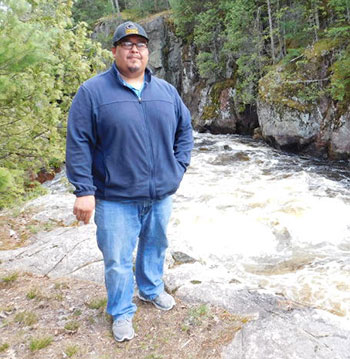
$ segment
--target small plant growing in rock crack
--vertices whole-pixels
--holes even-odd
[[[12,272],[14,273],[11,273],[4,277],[2,277],[2,281],[8,284],[13,282],[17,280],[19,275],[17,272]]]
[[[40,295],[40,291],[36,288],[32,288],[26,295],[27,299],[33,299],[38,298],[42,295]]]
[[[8,343],[4,343],[0,345],[0,352],[4,352],[5,351],[9,348],[9,344]]]
[[[76,317],[80,316],[82,314],[82,310],[80,309],[75,309],[73,313],[73,316]]]
[[[154,353],[149,355],[148,355],[144,358],[147,359],[162,359],[163,357],[163,355],[158,354]]]
[[[74,356],[74,355],[78,353],[79,349],[79,346],[75,345],[69,345],[69,347],[68,345],[64,351],[65,355],[70,358]]]
[[[196,307],[190,308],[188,312],[188,317],[185,319],[183,327],[183,331],[189,332],[189,326],[192,325],[199,325],[201,324],[201,320],[207,318],[209,314],[209,309],[207,305],[203,304]]]
[[[189,312],[190,316],[197,318],[205,316],[209,313],[209,308],[204,304],[201,305],[197,307],[191,308]]]
[[[24,311],[17,314],[16,315],[14,319],[14,321],[20,324],[22,324],[26,326],[31,326],[36,323],[37,323],[38,319],[36,314],[32,312]]]
[[[72,332],[76,332],[78,329],[80,325],[78,321],[72,320],[74,321],[70,321],[65,324],[64,329],[66,329],[68,331]]]
[[[33,352],[37,351],[46,347],[50,345],[53,340],[51,336],[43,336],[45,337],[32,338],[29,344],[29,349]]]
[[[107,299],[105,298],[96,298],[98,299],[94,299],[89,302],[86,303],[87,307],[90,309],[102,309],[106,306],[107,302]]]
[[[54,284],[54,288],[55,290],[70,289],[69,285],[67,283],[63,282],[58,282]]]

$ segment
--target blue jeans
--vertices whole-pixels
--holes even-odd
[[[138,244],[135,273],[136,282],[141,295],[149,300],[154,298],[164,291],[163,270],[166,249],[168,245],[166,231],[172,208],[172,200],[170,196],[161,200],[127,201],[109,201],[97,199],[95,213],[95,222],[97,226],[97,244],[103,254],[105,270],[105,281],[108,299],[107,304],[107,311],[114,319],[131,318],[137,310],[136,306],[132,301],[134,290],[133,259],[133,254],[138,238]]]

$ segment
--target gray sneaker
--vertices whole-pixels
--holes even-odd
[[[162,310],[167,311],[171,309],[175,306],[176,303],[173,297],[169,294],[164,291],[162,293],[152,300],[144,298],[138,291],[138,297],[143,301],[153,303],[157,308]]]
[[[127,318],[125,319],[119,319],[114,321],[113,324],[112,328],[114,339],[119,342],[123,342],[125,340],[130,340],[134,338],[135,334],[132,324],[132,320],[131,318]]]

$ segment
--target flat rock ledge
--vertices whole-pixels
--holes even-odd
[[[204,303],[223,307],[238,318],[245,324],[236,334],[232,342],[222,350],[221,359],[350,359],[350,331],[334,316],[329,313],[311,308],[301,307],[285,298],[258,288],[248,288],[242,283],[215,278],[210,268],[183,253],[179,253],[179,243],[176,249],[171,248],[171,240],[166,262],[165,279],[167,289],[175,293],[177,297],[189,303]],[[85,226],[77,224],[71,212],[75,196],[68,193],[66,188],[55,187],[49,194],[28,203],[23,210],[30,208],[35,219],[43,223],[51,222],[60,225],[52,230],[40,232],[34,235],[29,245],[25,247],[1,252],[1,266],[11,270],[27,271],[51,277],[74,277],[103,283],[103,261],[95,240],[95,224],[90,224]]]

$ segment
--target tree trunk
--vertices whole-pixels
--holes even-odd
[[[114,0],[114,4],[117,14],[120,15],[120,11],[119,2],[118,0]]]
[[[112,6],[113,12],[115,12],[115,8],[113,0],[110,0],[111,6]]]
[[[318,32],[320,28],[319,14],[318,9],[318,1],[316,0],[314,2],[314,11],[315,29],[315,41],[318,41]]]
[[[258,55],[257,61],[258,65],[259,72],[260,74],[263,66],[261,59],[262,59],[263,37],[262,34],[263,32],[261,26],[260,20],[261,12],[261,7],[258,7],[256,15],[255,26],[255,35],[257,38],[257,48],[256,48]]]
[[[273,63],[275,63],[275,51],[274,44],[273,29],[273,25],[272,16],[270,0],[267,0],[268,11],[269,23],[270,36],[271,46],[271,54]]]
[[[280,5],[280,0],[277,0],[277,12],[278,14],[277,18],[278,38],[278,42],[279,48],[278,50],[280,54],[279,56],[282,58],[286,55],[285,31],[285,27],[283,21],[281,21],[281,17],[280,10],[281,12]]]
[[[118,14],[119,15],[120,15],[120,11],[119,2],[118,0],[110,0],[113,10],[113,12]]]

